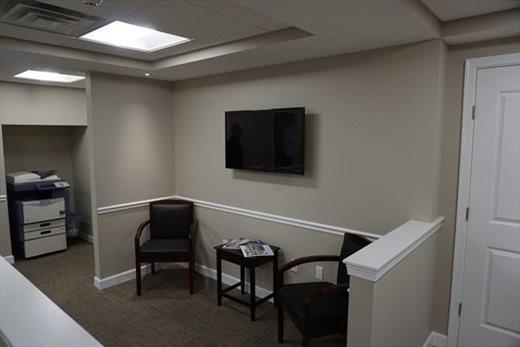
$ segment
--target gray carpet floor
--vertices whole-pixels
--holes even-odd
[[[94,268],[93,249],[90,244],[80,241],[71,241],[67,251],[27,260],[17,260],[15,267],[59,306],[105,346],[279,346],[300,346],[300,336],[290,320],[286,321],[285,344],[277,344],[277,334],[276,311],[270,303],[260,305],[257,310],[257,321],[250,322],[247,308],[225,299],[222,307],[216,307],[216,284],[213,280],[197,275],[195,284],[196,292],[190,296],[187,289],[186,270],[179,268],[174,268],[158,271],[156,275],[146,277],[143,282],[143,296],[137,297],[135,293],[135,282],[131,281],[100,291],[93,286]],[[313,340],[312,346],[345,346],[345,337],[340,335]]]

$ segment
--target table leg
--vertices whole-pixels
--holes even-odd
[[[278,297],[277,299],[279,283],[278,282],[278,252],[275,252],[273,260],[273,298],[274,306],[276,307],[278,303]]]
[[[251,317],[251,321],[255,321],[256,303],[256,296],[255,291],[256,287],[255,280],[255,267],[251,266],[249,270],[250,274],[250,303]]]
[[[220,306],[222,305],[222,263],[220,251],[217,251],[217,305]]]
[[[241,294],[244,294],[245,292],[245,267],[242,265],[240,265],[240,272],[241,290]]]

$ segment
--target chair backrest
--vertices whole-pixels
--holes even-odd
[[[169,199],[153,202],[150,205],[150,237],[156,239],[188,238],[188,235],[190,226],[193,220],[193,203],[189,201]]]
[[[348,276],[345,264],[341,261],[346,258],[369,244],[370,244],[370,241],[360,236],[345,233],[344,238],[340,255],[341,259],[338,267],[337,282],[339,284],[349,284],[349,276]]]

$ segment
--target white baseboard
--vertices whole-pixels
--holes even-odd
[[[200,274],[211,279],[216,280],[217,278],[217,273],[216,269],[211,268],[204,265],[199,264],[195,264],[195,271]],[[237,283],[241,279],[222,272],[222,280],[223,284],[230,285]],[[255,291],[256,296],[261,298],[269,295],[272,291],[259,286],[255,286],[256,290]],[[245,289],[249,294],[249,289],[250,283],[246,281]],[[274,302],[271,298],[268,302]]]
[[[93,236],[91,234],[84,232],[78,232],[78,237],[83,240],[90,243],[91,244],[93,244]]]
[[[423,343],[422,347],[432,347],[433,345],[433,332],[431,332],[428,336],[424,343]]]
[[[217,277],[217,270],[197,263],[195,265],[195,272],[203,276],[211,279],[216,281]],[[230,275],[223,272],[222,275],[222,283],[229,286],[236,284],[240,279],[236,277]],[[272,291],[259,286],[255,286],[256,290],[255,291],[256,296],[261,298],[269,295]],[[174,265],[181,266],[179,267],[187,268],[189,264],[183,263],[175,263],[171,264],[156,264],[160,267],[157,268],[164,268],[166,269]],[[246,281],[245,287],[245,291],[249,294],[250,286],[249,281]],[[270,298],[269,302],[274,302]]]
[[[135,269],[131,269],[126,271],[107,277],[101,279],[96,276],[94,279],[94,283],[95,287],[101,290],[135,279]],[[195,272],[210,279],[217,280],[217,272],[215,269],[199,264],[195,264]],[[230,275],[222,272],[222,280],[223,284],[232,285],[238,282],[239,278]],[[161,264],[157,263],[155,268],[159,269],[162,268],[166,269],[174,265],[186,268],[188,265],[184,263]],[[259,297],[264,297],[270,294],[271,291],[259,286],[256,286],[256,295]],[[151,266],[147,264],[141,266],[142,277],[143,277],[151,272]],[[249,282],[246,280],[246,291],[249,292]],[[271,298],[270,302],[273,302]]]
[[[443,347],[447,346],[447,336],[434,331],[432,331],[422,346],[423,347]]]
[[[94,283],[95,287],[101,290],[135,279],[135,269],[131,269],[126,271],[110,276],[104,278],[94,277]],[[151,266],[148,264],[141,266],[141,273],[142,277],[151,272]]]
[[[14,264],[15,262],[14,256],[12,255],[8,255],[10,256],[5,256],[4,259],[6,259],[7,262],[11,264]]]
[[[432,334],[432,346],[435,347],[443,347],[447,346],[447,336],[443,334],[433,331]]]

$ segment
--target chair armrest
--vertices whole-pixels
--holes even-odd
[[[196,220],[194,220],[190,226],[188,235],[188,239],[192,240],[193,239],[195,238],[196,233],[198,225],[198,221]]]
[[[134,243],[136,251],[139,249],[140,244],[140,240],[142,233],[147,225],[150,224],[150,220],[148,220],[140,224],[138,228],[135,236]]]
[[[310,256],[294,259],[283,265],[278,271],[280,275],[281,275],[285,272],[298,265],[314,262],[337,261],[341,261],[341,260],[340,256],[332,255],[316,255],[314,256]]]

